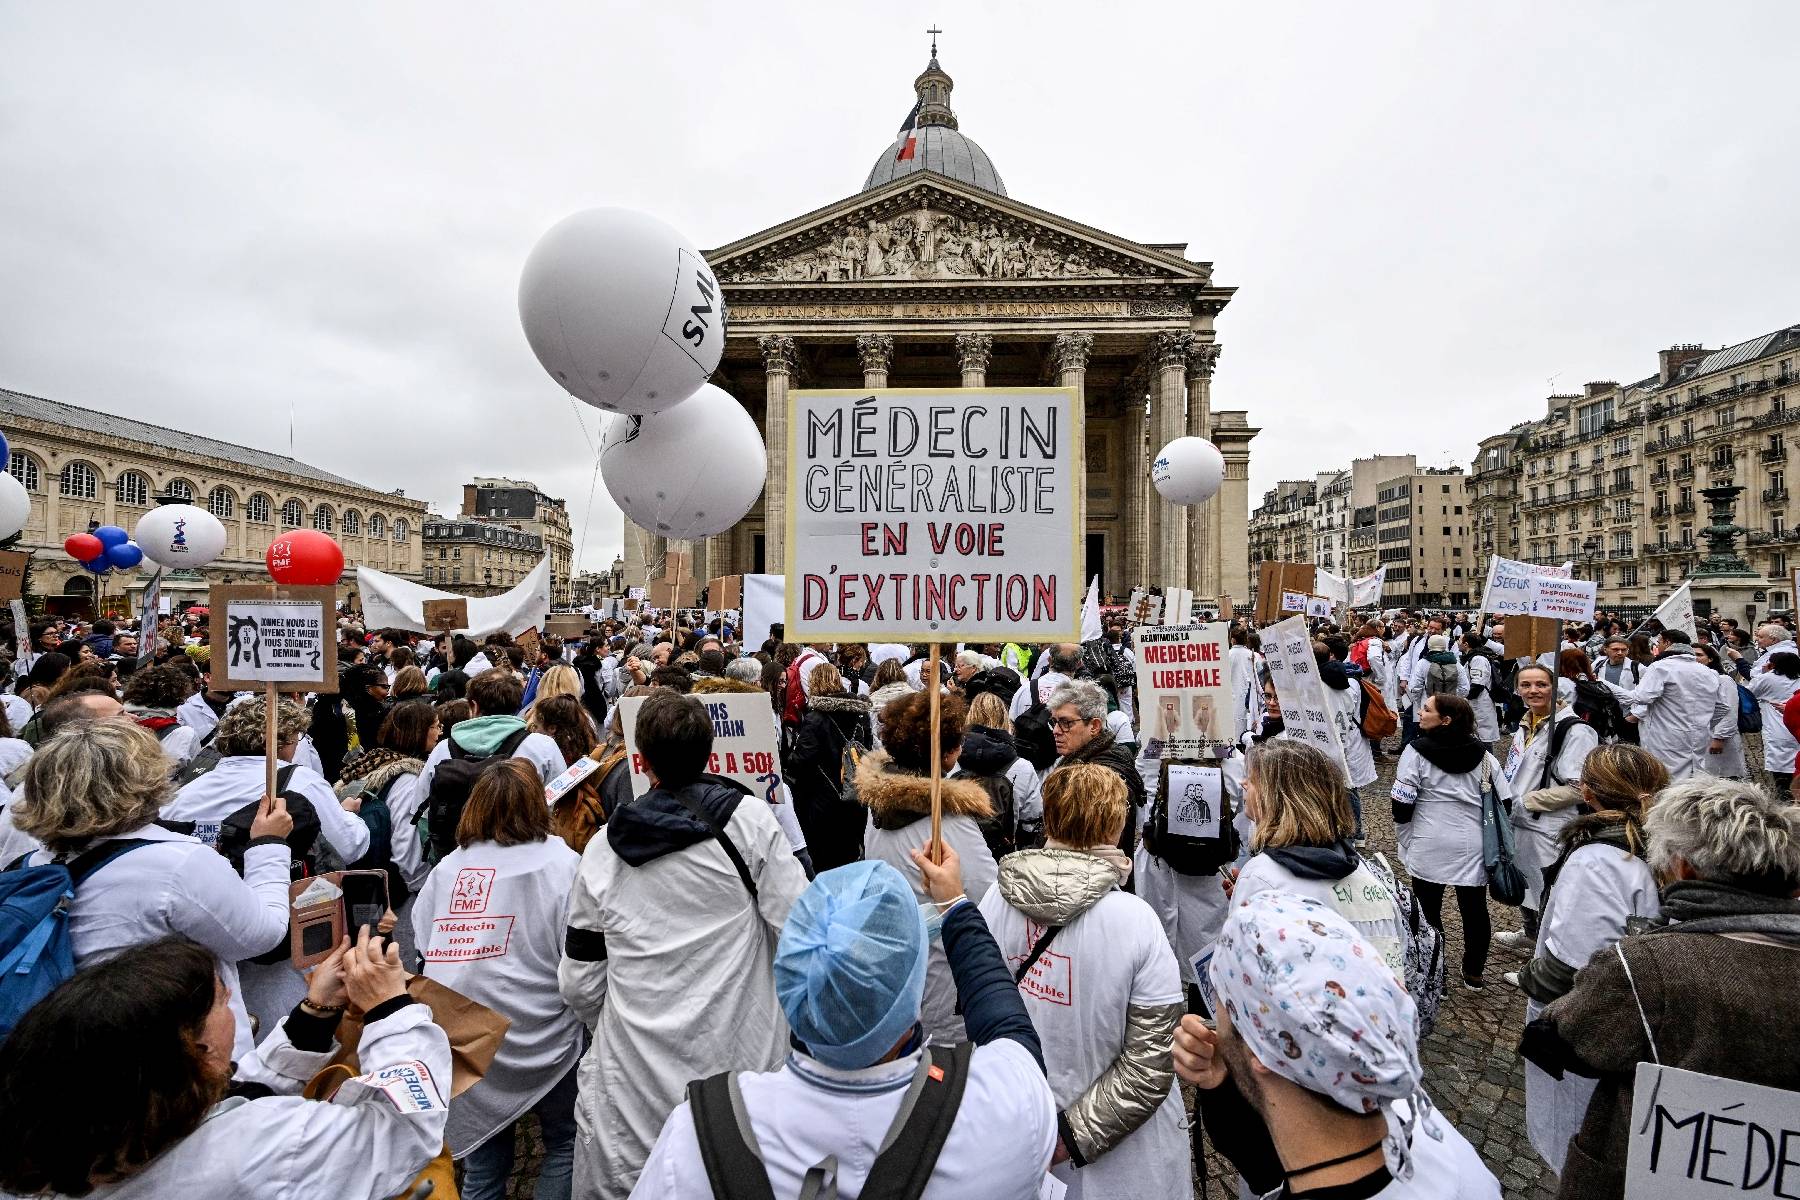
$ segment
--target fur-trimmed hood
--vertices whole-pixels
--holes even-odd
[[[816,695],[809,698],[806,703],[806,708],[811,711],[827,714],[851,714],[859,717],[868,713],[871,709],[871,704],[868,699],[858,696],[836,695]]]
[[[896,766],[885,752],[876,751],[863,756],[857,772],[858,793],[862,802],[869,808],[874,825],[879,829],[901,828],[922,817],[929,817],[931,809],[929,777]],[[947,816],[958,815],[968,816],[979,822],[993,819],[993,808],[985,789],[972,780],[944,778],[942,782],[943,813]]]

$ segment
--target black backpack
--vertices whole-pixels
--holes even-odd
[[[980,829],[995,861],[1019,848],[1013,787],[1009,778],[1003,773],[991,776],[969,776],[970,781],[976,783],[986,792],[992,805],[993,817],[980,823]]]
[[[1055,746],[1049,710],[1039,696],[1038,681],[1034,679],[1029,684],[1032,704],[1013,721],[1013,739],[1017,753],[1041,772],[1047,770],[1056,760],[1058,756]]]
[[[1156,796],[1143,832],[1145,849],[1180,875],[1203,876],[1215,874],[1220,868],[1236,859],[1238,847],[1229,792],[1221,785],[1218,818],[1220,837],[1210,839],[1170,832],[1168,818],[1169,760],[1161,764]],[[1184,796],[1177,803],[1190,802]]]
[[[214,769],[223,757],[214,744],[219,729],[215,726],[199,743],[199,748],[175,776],[174,784],[177,789]]]
[[[973,1045],[965,1041],[953,1046],[929,1045],[871,1166],[860,1194],[873,1200],[918,1200],[930,1182],[938,1159],[953,1126],[965,1090]],[[774,1200],[774,1192],[734,1074],[726,1073],[688,1084],[688,1097],[699,1149],[716,1200]]]
[[[1603,743],[1626,741],[1636,743],[1636,729],[1626,722],[1623,709],[1618,699],[1604,683],[1590,680],[1575,680],[1573,708],[1578,718],[1595,729]]]
[[[480,757],[470,756],[451,738],[448,757],[435,769],[428,798],[420,810],[425,820],[425,861],[433,866],[457,848],[457,828],[475,782],[488,766],[511,758],[530,731],[523,727],[508,736],[491,755]]]
[[[340,784],[338,791],[341,800],[356,797],[361,798],[357,815],[369,830],[370,838],[369,848],[362,857],[344,865],[347,870],[382,870],[388,875],[389,906],[397,911],[411,895],[402,871],[393,859],[393,816],[388,804],[388,796],[403,774],[396,774],[378,789],[370,789],[365,780],[360,787]]]

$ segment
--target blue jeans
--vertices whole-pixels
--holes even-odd
[[[1355,838],[1360,841],[1364,836],[1364,828],[1361,796],[1359,788],[1347,788],[1347,794],[1355,819]]]
[[[1401,749],[1403,750],[1418,736],[1418,727],[1413,706],[1401,709]]]
[[[577,1071],[574,1067],[530,1110],[538,1114],[545,1148],[544,1160],[534,1191],[535,1200],[569,1200],[571,1193],[574,1142],[576,1134],[574,1107],[577,1096]],[[460,1191],[463,1200],[503,1200],[514,1165],[516,1124],[499,1132],[463,1160],[464,1176]]]

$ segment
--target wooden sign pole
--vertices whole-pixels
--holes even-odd
[[[266,683],[265,688],[265,740],[266,774],[265,794],[273,798],[276,791],[277,764],[278,714],[279,693],[274,683]]]
[[[931,839],[928,853],[934,863],[942,863],[944,855],[941,834],[942,802],[942,755],[940,717],[941,706],[940,645],[935,641],[930,643],[927,668],[929,676],[930,771]]]

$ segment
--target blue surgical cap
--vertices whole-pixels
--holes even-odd
[[[910,885],[894,867],[879,861],[863,861],[821,873],[795,902],[784,926],[773,966],[777,994],[792,1030],[815,1058],[836,1069],[857,1069],[877,1063],[919,1020],[929,945],[923,918]]]

